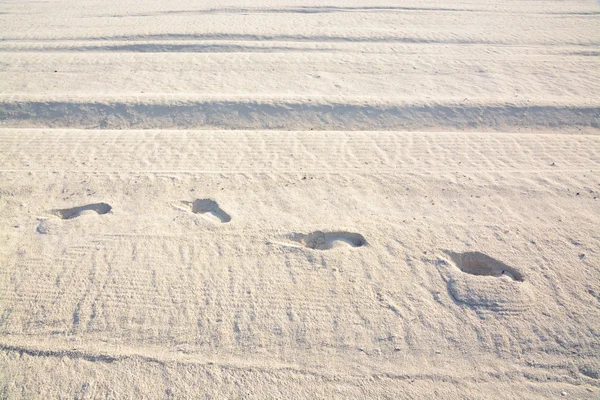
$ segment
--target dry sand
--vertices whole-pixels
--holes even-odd
[[[224,398],[599,399],[600,380],[600,5],[592,1],[226,1],[15,1],[0,1],[0,398]]]

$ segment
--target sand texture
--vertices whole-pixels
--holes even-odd
[[[170,1],[112,0],[16,1],[0,1],[0,398],[153,399],[207,398],[390,399],[599,399],[600,384],[600,4],[593,1],[291,1]]]

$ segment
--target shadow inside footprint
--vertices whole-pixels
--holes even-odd
[[[227,223],[231,221],[231,216],[221,208],[219,206],[217,202],[211,199],[197,199],[191,203],[191,208],[193,213],[198,214],[208,214],[213,217],[217,219],[222,223]],[[183,202],[186,204],[190,205],[190,202]]]
[[[72,219],[78,217],[82,213],[86,211],[93,211],[100,215],[108,213],[112,208],[109,204],[105,203],[95,203],[83,206],[71,208],[63,209],[56,209],[51,211],[51,213],[63,219]]]
[[[505,276],[515,281],[524,282],[524,275],[514,268],[488,256],[485,254],[478,252],[455,253],[450,251],[443,251],[448,254],[454,263],[462,272],[473,275],[499,277]]]
[[[340,231],[334,232],[325,232],[318,231],[308,234],[303,234],[295,233],[291,235],[291,239],[299,243],[308,248],[319,250],[326,250],[341,246],[360,247],[366,245],[366,240],[361,234],[357,233]]]

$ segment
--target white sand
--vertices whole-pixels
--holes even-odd
[[[220,1],[74,1],[0,2],[0,398],[285,398],[598,399],[600,390],[600,5],[592,1],[498,1],[464,2],[404,1]]]

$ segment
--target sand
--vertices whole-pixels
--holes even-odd
[[[600,5],[592,1],[278,1],[84,1],[0,2],[0,398],[189,398],[598,399],[600,387]]]

